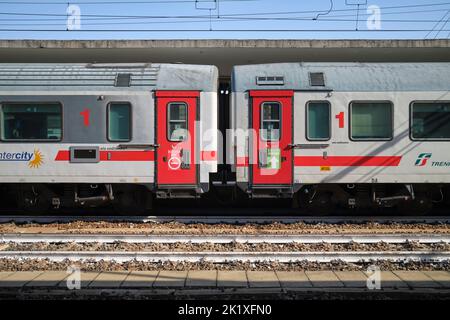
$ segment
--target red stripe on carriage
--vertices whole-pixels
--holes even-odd
[[[100,151],[100,161],[154,161],[155,158],[153,150],[149,150],[137,151],[136,150],[130,151],[117,151],[111,150],[109,151]],[[70,152],[65,150],[60,150],[57,154],[54,161],[70,161]],[[108,153],[110,157],[108,160]]]
[[[297,166],[366,166],[383,167],[392,166],[398,166],[402,158],[401,156],[330,156],[325,159],[321,156],[296,156],[294,160],[294,165]],[[236,163],[236,167],[245,167],[249,166],[249,157],[238,157]]]
[[[109,151],[100,151],[100,160],[103,161],[154,161],[155,159],[153,150],[137,151],[115,151],[111,150]],[[203,161],[217,161],[217,151],[201,151],[201,157]],[[70,161],[70,152],[65,150],[60,150],[57,154],[54,161]],[[108,152],[110,155],[110,159],[108,159]]]
[[[372,166],[377,167],[398,166],[402,158],[401,156],[328,156],[326,159],[321,156],[296,156],[294,162],[294,166]]]

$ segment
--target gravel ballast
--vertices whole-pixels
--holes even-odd
[[[389,223],[385,224],[379,223],[343,224],[315,223],[298,223],[284,224],[280,223],[258,224],[186,224],[177,222],[157,223],[152,222],[138,223],[122,222],[124,223],[76,221],[78,222],[62,223],[40,224],[33,223],[29,224],[5,223],[0,225],[0,233],[68,233],[72,234],[76,233],[89,234],[97,233],[112,234],[116,233],[131,234],[191,234],[195,235],[216,234],[333,234],[370,233],[372,234],[387,233],[404,233],[411,234],[424,233],[428,234],[433,233],[450,234],[450,224],[436,224],[414,223],[407,224],[399,223]]]
[[[285,244],[257,243],[253,244],[232,242],[223,244],[211,243],[186,243],[182,242],[174,243],[128,243],[124,242],[106,243],[48,243],[44,242],[32,243],[12,243],[0,243],[1,251],[104,251],[124,251],[147,252],[198,252],[202,251],[213,252],[222,252],[226,251],[237,252],[297,252],[312,251],[316,252],[329,251],[402,251],[450,251],[450,244],[446,243],[436,243],[426,244],[415,242],[409,242],[402,244],[391,244],[382,242],[370,244],[351,243],[339,244],[322,243],[314,244],[292,243]]]

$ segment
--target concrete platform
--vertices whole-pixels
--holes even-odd
[[[440,286],[442,285],[435,281],[424,273],[420,271],[393,271],[401,280],[407,283],[410,287],[431,288],[437,288],[442,287]]]
[[[0,280],[0,287],[22,287],[29,282],[36,278],[44,272],[42,271],[26,271],[24,272],[16,272]]]
[[[335,274],[342,283],[343,283],[345,287],[352,288],[367,288],[367,276],[363,272],[357,271],[334,271]]]
[[[217,270],[198,270],[194,271],[192,270],[188,272],[188,273],[185,286],[188,287],[216,287],[217,285]]]
[[[276,271],[276,274],[279,280],[282,287],[285,288],[311,288],[312,284],[309,280],[309,279],[303,271],[296,272],[286,271]]]
[[[445,288],[450,288],[450,272],[444,271],[424,271],[423,273],[425,274],[432,279],[440,284]]]
[[[340,287],[344,287],[344,285],[339,279],[333,271],[306,271],[305,273],[311,282],[313,286],[313,287],[322,288],[328,287],[329,288]]]
[[[5,278],[9,276],[14,273],[16,272],[13,271],[4,271],[0,272],[0,280]]]
[[[248,283],[246,271],[218,271],[217,282],[217,286],[226,288],[227,287],[240,288],[244,288],[248,287]]]
[[[160,271],[153,285],[154,288],[171,288],[175,287],[177,288],[184,287],[185,285],[188,272],[186,271]]]
[[[444,271],[381,271],[381,290],[369,290],[366,285],[366,273],[358,271],[300,271],[296,272],[276,271],[225,271],[207,270],[205,271],[139,271],[80,272],[81,291],[92,293],[96,290],[130,290],[160,293],[165,291],[173,293],[182,291],[181,295],[189,291],[196,292],[200,294],[235,292],[241,291],[246,294],[265,292],[356,292],[406,292],[421,291],[426,292],[430,290],[450,295],[450,272]],[[44,289],[48,292],[57,291],[68,291],[67,281],[69,276],[65,271],[36,271],[34,272],[0,272],[0,293],[17,291],[26,292],[33,290]]]
[[[42,273],[31,281],[26,284],[25,285],[25,286],[30,287],[52,287],[56,286],[61,282],[65,280],[69,275],[67,272],[61,271],[48,271]]]
[[[127,277],[129,273],[128,271],[120,271],[116,272],[104,271],[106,272],[101,272],[89,285],[90,288],[108,288],[112,287],[116,288],[120,287]]]
[[[274,271],[247,271],[247,276],[250,289],[251,288],[278,288],[280,287],[280,283],[276,274]]]
[[[93,281],[99,276],[101,272],[80,272],[80,287],[83,288],[87,288],[90,284]],[[61,281],[58,285],[59,288],[63,288],[67,289],[67,280],[71,280],[66,278],[66,280],[65,281]]]
[[[407,288],[408,284],[402,280],[396,275],[393,272],[389,271],[381,271],[380,276],[381,274],[381,288]]]
[[[128,275],[124,281],[121,286],[123,288],[151,288],[157,277],[159,273],[159,271],[133,271],[128,274]]]

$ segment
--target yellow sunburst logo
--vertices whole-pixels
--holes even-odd
[[[38,168],[43,164],[43,160],[44,158],[42,154],[39,149],[35,149],[34,152],[34,158],[31,160],[30,160],[28,164],[30,168]]]

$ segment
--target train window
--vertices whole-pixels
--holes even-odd
[[[279,141],[280,139],[281,110],[281,106],[279,102],[263,102],[261,109],[261,136],[262,140],[267,141]]]
[[[330,139],[330,129],[331,121],[330,104],[327,102],[322,102],[318,101],[316,102],[308,102],[307,107],[307,139],[310,140],[322,140],[322,141]]]
[[[1,104],[1,139],[15,141],[15,140],[38,141],[59,141],[62,137],[62,108],[61,104],[56,102],[48,103],[39,102],[33,103],[28,102],[26,103],[5,103]]]
[[[124,102],[111,102],[108,107],[108,141],[131,141],[131,104]]]
[[[168,132],[168,140],[174,142],[181,141],[185,141],[187,138],[187,127],[188,121],[187,117],[188,113],[187,111],[188,107],[186,103],[182,102],[176,102],[174,103],[169,103],[168,108],[168,126],[167,124]]]
[[[351,112],[350,122],[351,138],[353,140],[391,140],[393,136],[393,118],[392,114],[393,110],[391,102],[352,102],[350,106]]]
[[[419,139],[430,140],[446,140],[450,139],[450,102],[416,102],[412,104],[412,122],[411,135],[412,139],[421,140]]]

